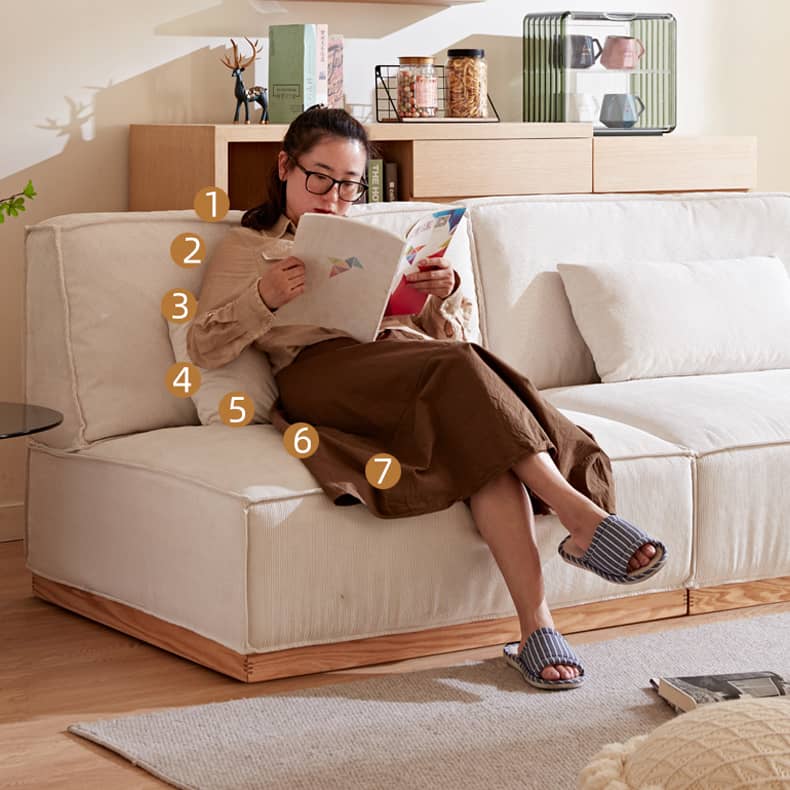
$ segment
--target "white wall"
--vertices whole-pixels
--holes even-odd
[[[399,55],[434,54],[442,63],[448,46],[484,46],[489,60],[489,90],[504,120],[521,120],[521,32],[524,13],[567,8],[557,1],[524,2],[497,0],[450,8],[421,6],[250,0],[0,0],[0,49],[3,53],[3,82],[0,91],[0,198],[16,191],[31,177],[39,193],[24,216],[0,226],[0,401],[22,399],[23,226],[61,213],[126,209],[127,201],[127,132],[129,123],[164,122],[230,122],[235,107],[232,78],[219,60],[230,36],[260,38],[264,46],[261,63],[265,64],[267,27],[271,24],[322,21],[346,37],[347,100],[362,119],[370,114],[374,64],[396,62]],[[659,3],[648,0],[631,0],[622,6],[579,0],[573,10],[670,11],[678,19],[678,126],[675,134],[758,134],[760,189],[790,189],[790,163],[784,141],[790,109],[784,99],[790,5],[784,0],[693,0]],[[19,522],[24,491],[23,440],[0,441],[0,539]]]

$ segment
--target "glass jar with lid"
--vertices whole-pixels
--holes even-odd
[[[432,57],[399,57],[398,82],[398,112],[401,117],[411,118],[416,117],[436,117],[438,109],[438,82]]]
[[[487,68],[484,49],[449,49],[446,67],[447,97],[447,117],[464,118],[486,118],[488,113],[487,88]]]

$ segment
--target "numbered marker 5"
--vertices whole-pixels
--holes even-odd
[[[170,366],[166,375],[166,384],[171,393],[177,397],[184,398],[189,397],[195,394],[201,385],[201,374],[199,368],[193,364],[188,362],[178,362]]]
[[[194,209],[200,218],[206,221],[214,222],[223,219],[229,210],[229,198],[225,191],[218,187],[210,186],[202,189],[195,195],[194,202]]]
[[[231,427],[240,427],[248,425],[254,417],[254,405],[252,399],[242,391],[228,393],[221,399],[218,409],[220,417],[223,423]]]
[[[376,454],[369,459],[365,467],[365,476],[369,483],[376,488],[381,489],[387,489],[391,488],[398,483],[401,477],[401,466],[397,458],[390,454],[381,452]]]
[[[292,456],[303,459],[311,456],[317,451],[319,444],[319,436],[317,430],[308,423],[300,422],[292,425],[287,429],[283,435],[283,441],[285,448]]]
[[[197,308],[197,299],[190,291],[182,289],[174,289],[167,292],[163,298],[161,304],[161,311],[163,316],[169,321],[179,324],[187,322],[195,315]]]
[[[173,239],[171,243],[170,250],[171,259],[177,264],[185,268],[195,268],[203,263],[205,256],[205,244],[203,239],[199,235],[192,233],[183,233]]]

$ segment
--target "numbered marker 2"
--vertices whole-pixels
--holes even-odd
[[[365,476],[369,483],[374,487],[380,489],[387,489],[391,488],[398,483],[401,477],[401,466],[396,457],[390,454],[381,452],[376,454],[369,459],[365,467]]]
[[[210,186],[202,189],[197,193],[194,199],[194,209],[200,218],[206,221],[214,222],[223,219],[229,210],[229,199],[227,193],[219,187]]]
[[[317,430],[308,423],[301,422],[292,424],[286,431],[283,436],[283,442],[286,450],[293,456],[302,459],[310,457],[317,451],[319,444],[319,436]]]
[[[252,420],[254,416],[254,405],[252,399],[242,391],[227,393],[220,401],[218,410],[221,419],[224,424],[233,427],[241,427],[249,424]]]
[[[190,291],[183,289],[173,289],[166,293],[161,302],[161,311],[165,319],[174,323],[181,324],[186,322],[193,318],[197,309],[197,299]]]
[[[199,368],[192,363],[184,362],[178,362],[170,366],[166,375],[166,384],[171,393],[177,397],[184,398],[190,397],[196,393],[201,384],[201,376]]]
[[[176,264],[185,268],[195,268],[203,263],[205,256],[205,244],[203,239],[199,235],[192,233],[183,233],[173,239],[170,248],[170,254],[171,258]]]

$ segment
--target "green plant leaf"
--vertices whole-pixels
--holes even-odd
[[[23,191],[23,193],[27,198],[32,199],[37,195],[31,180],[29,180]]]

